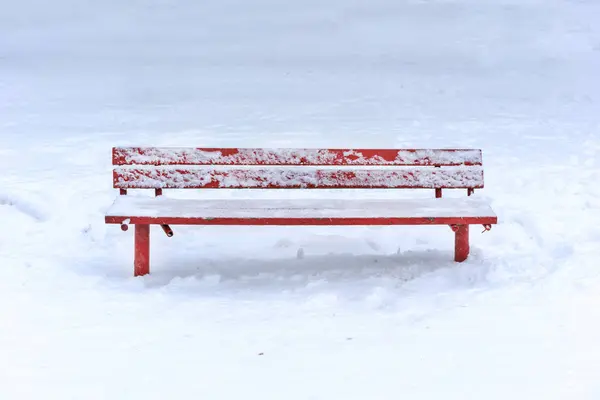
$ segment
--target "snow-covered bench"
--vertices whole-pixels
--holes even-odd
[[[449,225],[455,233],[455,261],[461,262],[467,259],[469,252],[469,224],[482,224],[487,231],[498,219],[487,203],[474,197],[442,198],[442,189],[466,189],[468,196],[484,186],[481,150],[427,149],[244,149],[222,148],[113,148],[113,184],[121,193],[107,213],[105,221],[110,224],[120,224],[125,231],[131,223],[135,227],[134,276],[149,274],[150,225],[159,225],[169,237],[174,233],[169,225]],[[435,199],[388,199],[384,200],[365,198],[339,199],[244,200],[240,199],[222,200],[177,199],[162,196],[163,189],[205,189],[209,188],[296,189],[382,189],[423,188],[435,190]],[[126,196],[128,189],[154,189],[155,197]]]

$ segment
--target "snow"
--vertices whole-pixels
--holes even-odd
[[[485,200],[474,198],[410,199],[305,199],[298,200],[266,199],[232,199],[216,200],[167,198],[163,196],[155,198],[139,196],[119,196],[107,212],[107,216],[120,217],[164,217],[187,218],[348,218],[447,218],[487,217],[494,218],[497,217]]]
[[[600,87],[600,3],[596,1],[498,0],[342,0],[299,1],[231,0],[194,2],[138,1],[25,0],[3,5],[0,18],[0,399],[91,399],[239,398],[286,399],[596,399],[600,398],[600,244],[600,115],[598,111]],[[489,202],[501,222],[485,235],[471,229],[472,256],[463,264],[452,263],[453,233],[446,227],[178,227],[172,239],[153,231],[151,276],[132,278],[133,234],[102,220],[119,192],[111,187],[111,150],[113,146],[288,148],[472,148],[483,149],[486,187],[473,195]],[[173,191],[172,198],[239,199],[287,199],[290,191]],[[344,191],[344,198],[401,199],[432,198],[431,190]],[[306,199],[336,198],[330,190],[292,191]],[[465,197],[465,190],[443,192],[445,197]]]
[[[363,187],[378,188],[483,188],[483,169],[479,166],[463,166],[465,167],[429,168],[358,169],[344,170],[309,168],[296,169],[276,167],[265,169],[245,168],[247,169],[206,167],[193,169],[183,169],[179,167],[143,167],[139,168],[121,167],[115,168],[114,187],[119,188],[203,188],[207,187],[226,188],[357,188]]]

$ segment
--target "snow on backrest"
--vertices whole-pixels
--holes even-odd
[[[271,149],[231,148],[153,148],[129,147],[129,148],[113,148],[113,165],[293,165],[316,165],[409,166],[425,166],[436,165],[443,166],[482,165],[482,159],[481,150],[477,149]]]
[[[118,166],[113,170],[113,187],[121,189],[148,188],[158,189],[177,188],[389,188],[483,188],[483,174],[481,150],[389,149],[380,150],[302,149],[253,149],[143,148],[113,148],[113,164]]]
[[[113,182],[115,188],[127,189],[136,188],[249,188],[483,188],[483,169],[479,166],[431,168],[414,168],[333,170],[312,168],[292,169],[273,168],[263,169],[200,168],[196,169],[183,169],[175,167],[134,168],[119,167],[115,169]]]

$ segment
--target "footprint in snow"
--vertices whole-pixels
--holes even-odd
[[[18,211],[40,222],[47,220],[47,214],[35,205],[27,201],[18,198],[18,197],[5,193],[0,193],[0,206],[5,206],[14,207]]]

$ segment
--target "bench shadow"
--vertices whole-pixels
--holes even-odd
[[[160,287],[176,285],[183,282],[188,286],[219,292],[224,290],[245,291],[261,290],[263,292],[299,291],[325,285],[329,288],[358,285],[375,287],[397,285],[435,271],[456,265],[452,259],[452,251],[427,250],[425,251],[407,251],[400,254],[383,255],[375,254],[360,255],[343,254],[312,255],[301,258],[285,258],[267,259],[233,257],[229,258],[207,259],[172,258],[167,262],[162,262],[154,267],[151,275],[144,278],[146,287]]]

